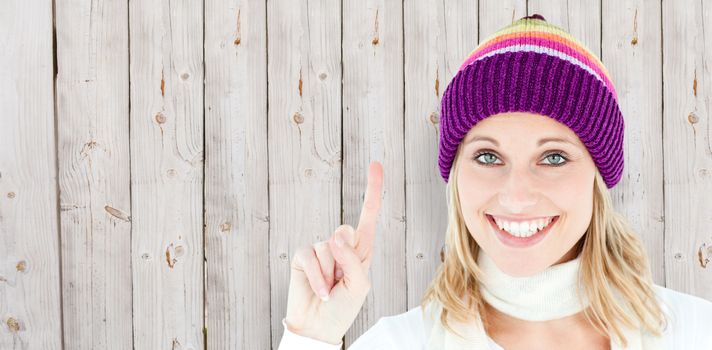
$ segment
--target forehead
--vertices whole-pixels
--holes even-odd
[[[487,136],[498,140],[511,139],[515,139],[522,140],[527,139],[538,140],[542,138],[559,138],[564,139],[575,145],[583,146],[578,137],[569,127],[548,116],[526,112],[508,112],[490,116],[479,122],[469,130],[463,141],[468,143],[474,136]]]

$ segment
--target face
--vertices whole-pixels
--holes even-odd
[[[502,271],[512,276],[528,276],[537,273],[554,264],[567,261],[576,257],[575,244],[582,238],[591,221],[593,206],[593,189],[596,167],[586,148],[575,133],[566,126],[549,117],[525,112],[511,112],[491,116],[477,123],[463,139],[458,163],[457,176],[458,196],[466,226],[477,243]]]

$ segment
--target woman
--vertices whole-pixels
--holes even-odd
[[[619,182],[623,168],[623,121],[615,90],[603,64],[578,41],[537,14],[519,20],[489,37],[470,54],[446,88],[442,101],[439,167],[447,188],[449,214],[444,260],[418,307],[399,315],[383,317],[348,349],[712,349],[712,302],[653,284],[643,243],[611,205],[609,190]],[[369,183],[358,228],[341,225],[330,240],[297,252],[293,258],[285,332],[279,349],[341,349],[341,339],[357,315],[370,289],[368,274],[382,181],[382,168],[376,162],[369,168]],[[317,297],[323,287],[326,293],[323,301]]]

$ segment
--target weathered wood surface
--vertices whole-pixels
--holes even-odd
[[[712,300],[712,156],[708,78],[712,56],[711,7],[698,2],[500,0],[434,2],[420,1],[231,1],[110,2],[94,0],[56,0],[0,6],[0,274],[0,349],[269,349],[278,345],[286,309],[291,257],[299,247],[327,239],[339,224],[357,224],[370,160],[384,164],[383,194],[371,271],[372,291],[344,341],[346,348],[381,317],[397,314],[417,306],[440,261],[446,222],[445,187],[437,168],[440,98],[463,59],[482,41],[498,29],[527,14],[539,13],[569,32],[602,58],[617,88],[626,122],[624,175],[613,191],[615,207],[626,216],[645,242],[656,283]]]

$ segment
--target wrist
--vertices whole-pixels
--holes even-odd
[[[305,329],[302,329],[292,326],[286,318],[284,318],[284,325],[286,329],[290,332],[300,336],[307,337],[318,341],[325,342],[331,345],[342,345],[342,337],[335,337],[326,335],[321,332],[316,332]]]
[[[284,320],[284,324],[285,328],[286,328],[291,332],[296,334],[299,333],[299,329],[291,325],[287,318],[285,316]]]

